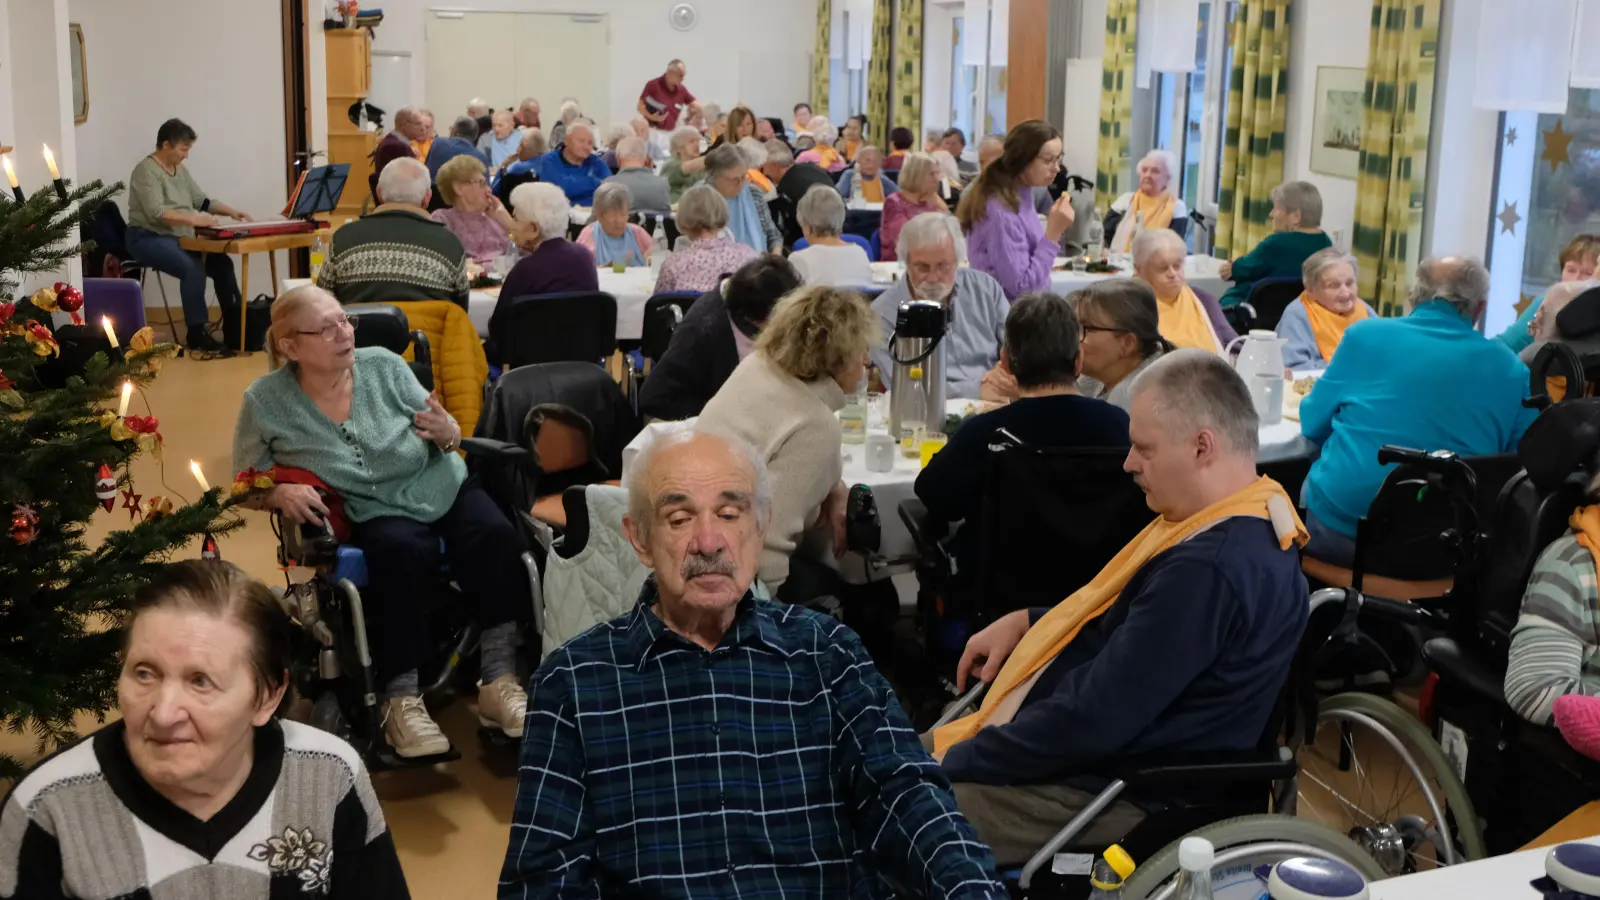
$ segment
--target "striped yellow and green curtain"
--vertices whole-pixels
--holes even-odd
[[[1135,30],[1137,15],[1137,0],[1107,0],[1107,12],[1097,162],[1097,205],[1104,210],[1131,185],[1132,173],[1129,142],[1135,71]]]
[[[899,0],[897,34],[895,50],[893,87],[894,113],[891,122],[886,122],[886,129],[898,126],[907,127],[915,135],[920,135],[922,127],[922,75],[924,0]],[[888,153],[886,137],[882,148]]]
[[[881,148],[885,146],[890,125],[892,54],[894,32],[892,24],[895,0],[875,0],[871,42],[872,54],[867,75],[868,104],[866,109],[869,125],[864,140]]]
[[[813,58],[810,97],[810,105],[814,115],[827,116],[830,88],[831,42],[831,10],[834,0],[817,0],[817,19]]]
[[[1426,162],[1442,0],[1374,0],[1363,106],[1362,135],[1352,247],[1359,264],[1359,293],[1385,316],[1402,315],[1419,254],[1425,195]]]
[[[1290,0],[1241,0],[1229,35],[1234,62],[1229,76],[1228,105],[1221,170],[1218,219],[1215,231],[1215,256],[1234,259],[1245,254],[1270,233],[1271,191],[1283,180]]]

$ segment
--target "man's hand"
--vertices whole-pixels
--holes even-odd
[[[1231,261],[1224,261],[1219,265],[1218,272],[1220,278],[1226,281],[1231,281],[1233,264]]]
[[[976,674],[978,680],[987,683],[992,683],[999,673],[1004,663],[1031,626],[1027,608],[1009,613],[969,639],[958,664],[956,688],[958,693],[965,692],[969,673]]]
[[[1013,375],[1002,365],[998,364],[982,376],[980,383],[980,400],[993,403],[1008,403],[1019,398],[1020,390]]]
[[[833,546],[835,558],[841,557],[848,551],[845,521],[848,497],[848,490],[842,480],[830,490],[821,507],[821,523],[827,525],[832,531]]]
[[[304,524],[321,524],[325,522],[328,511],[316,489],[308,485],[290,484],[281,484],[272,488],[266,496],[266,504],[269,508],[277,510],[293,522]]]

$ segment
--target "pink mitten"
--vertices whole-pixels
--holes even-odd
[[[1554,720],[1566,741],[1576,750],[1593,759],[1600,760],[1600,696],[1565,695],[1556,699],[1553,704]]]

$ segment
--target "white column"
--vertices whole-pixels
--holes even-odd
[[[9,0],[6,10],[10,60],[9,73],[0,70],[7,77],[14,131],[7,139],[15,145],[14,161],[19,179],[30,193],[51,180],[42,152],[44,145],[50,145],[62,178],[76,180],[77,158],[72,101],[67,0]],[[24,292],[58,280],[82,283],[81,263],[73,258],[62,271],[37,275],[23,283]]]

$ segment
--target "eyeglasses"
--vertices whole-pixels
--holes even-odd
[[[1086,340],[1089,335],[1094,332],[1102,332],[1115,334],[1128,333],[1128,330],[1119,328],[1088,325],[1079,325],[1082,332],[1081,340]]]
[[[1058,154],[1054,156],[1049,156],[1039,155],[1036,159],[1047,167],[1053,167],[1059,164],[1064,154]]]
[[[340,332],[347,329],[354,330],[354,323],[346,316],[341,314],[338,318],[327,323],[321,329],[314,331],[301,330],[297,332],[302,335],[318,335],[326,342],[331,342],[337,339]]]

